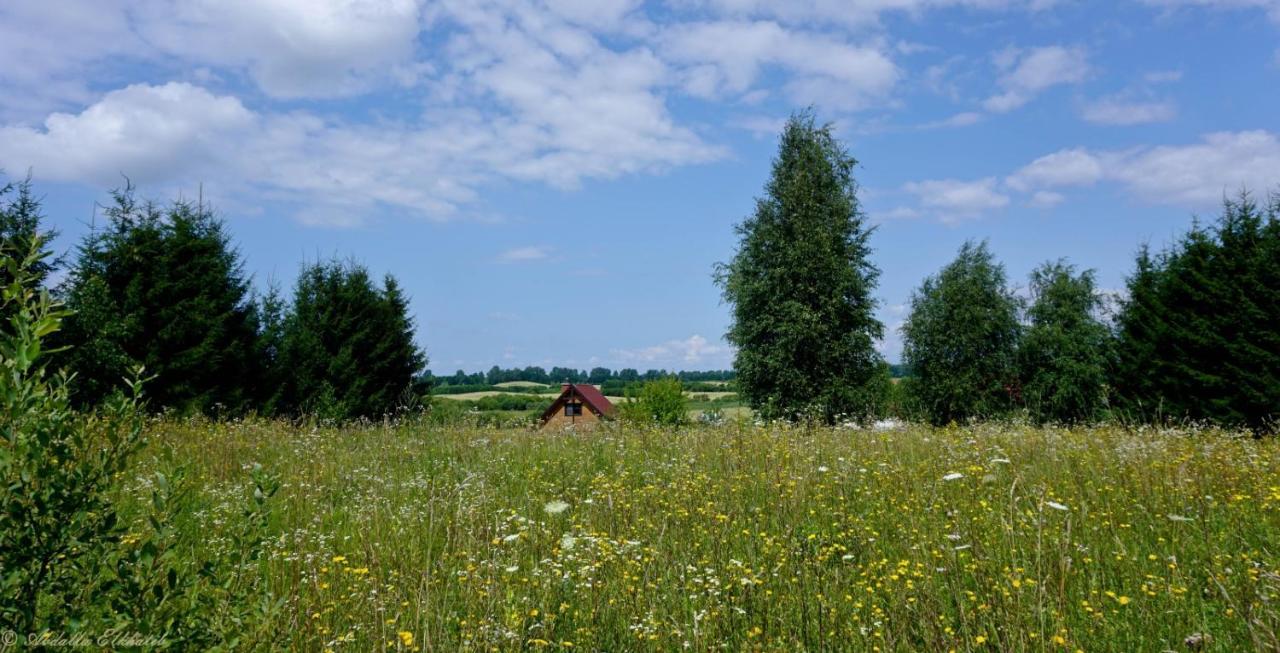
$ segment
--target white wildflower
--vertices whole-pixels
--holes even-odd
[[[563,512],[569,508],[569,504],[560,500],[555,500],[544,504],[544,511],[550,514],[558,514]]]
[[[963,473],[956,472],[952,472],[943,476],[942,480],[947,481],[951,481],[960,479],[964,477]]]
[[[566,551],[571,550],[575,547],[576,543],[576,538],[569,534],[565,534],[561,539],[560,545],[562,550]]]
[[[829,472],[829,468],[826,466],[819,466],[818,468],[818,472],[823,473]]]
[[[1068,511],[1069,509],[1066,505],[1053,501],[1049,501],[1045,503],[1047,506],[1056,510],[1063,511]]]
[[[515,533],[506,536],[502,538],[503,543],[508,543],[512,542],[516,540],[520,537],[520,533]]]
[[[1175,514],[1168,514],[1167,516],[1171,521],[1182,522],[1188,522],[1193,521],[1193,518]]]

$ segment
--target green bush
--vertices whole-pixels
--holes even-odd
[[[2,290],[3,312],[9,319],[0,332],[0,627],[22,638],[41,633],[60,638],[88,637],[89,642],[115,629],[188,650],[232,650],[241,646],[267,648],[283,634],[262,628],[283,603],[264,590],[258,575],[242,572],[259,558],[267,522],[266,503],[279,484],[259,468],[254,470],[254,485],[244,520],[232,522],[220,533],[233,543],[215,560],[193,560],[184,555],[195,543],[179,534],[173,523],[194,511],[181,467],[169,467],[150,476],[151,498],[142,514],[126,515],[116,506],[144,441],[141,369],[135,371],[127,393],[115,392],[92,414],[72,411],[69,375],[48,370],[49,342],[70,312],[40,287],[41,240],[34,237],[28,252],[3,251],[8,283]]]
[[[638,423],[680,426],[688,422],[688,402],[681,383],[675,376],[662,379],[645,382],[635,390],[629,390],[626,401],[619,406],[619,415],[623,420]]]

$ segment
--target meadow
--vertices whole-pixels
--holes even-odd
[[[1221,431],[1100,428],[1060,429],[996,423],[968,427],[810,428],[745,423],[654,430],[613,424],[590,434],[405,422],[357,427],[292,426],[277,422],[157,421],[123,500],[140,516],[150,491],[149,469],[165,458],[185,465],[194,510],[179,522],[191,561],[226,556],[243,501],[247,471],[257,465],[280,478],[280,490],[270,501],[265,555],[242,570],[283,601],[267,623],[246,624],[243,646],[303,651],[608,650],[1098,651],[1275,650],[1279,625],[1276,537],[1280,530],[1280,449],[1276,443]]]

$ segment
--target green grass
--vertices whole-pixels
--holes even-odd
[[[1187,650],[1183,638],[1203,632],[1212,638],[1201,650],[1236,651],[1275,647],[1280,484],[1278,443],[1207,432],[1042,429],[1013,425],[875,432],[734,425],[673,431],[608,429],[582,434],[404,424],[344,429],[293,427],[271,422],[161,424],[152,428],[153,447],[166,442],[192,469],[199,512],[185,526],[195,543],[193,561],[227,544],[222,532],[234,518],[247,466],[257,462],[281,475],[269,555],[259,568],[274,593],[289,598],[275,628],[289,634],[293,650],[592,650],[1141,651]]]

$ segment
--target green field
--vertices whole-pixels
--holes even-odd
[[[1280,450],[1276,442],[1211,432],[1039,429],[1015,425],[873,431],[734,425],[673,430],[607,428],[590,435],[408,423],[337,430],[252,421],[226,424],[158,422],[144,460],[167,445],[189,467],[196,513],[180,523],[191,562],[226,554],[249,467],[255,463],[281,476],[282,488],[274,498],[265,558],[244,570],[285,603],[270,623],[245,625],[245,645],[304,651],[432,650],[588,650],[1143,651],[1188,650],[1183,639],[1205,633],[1200,650],[1234,651],[1275,648],[1280,594],[1276,534],[1280,532]],[[141,509],[149,486],[136,480],[125,501]]]

